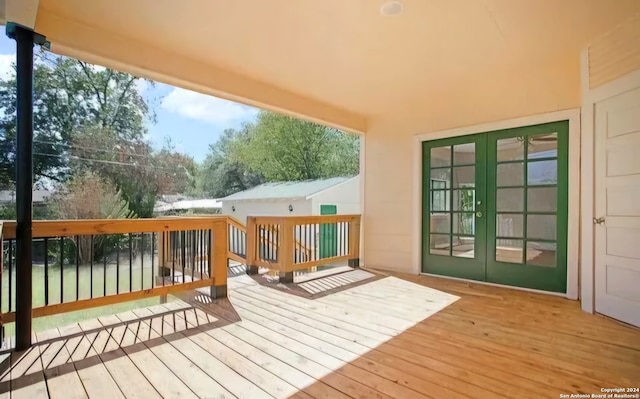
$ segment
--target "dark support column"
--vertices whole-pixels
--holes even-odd
[[[7,35],[16,40],[17,46],[17,143],[16,166],[16,211],[17,215],[16,236],[16,317],[15,321],[16,329],[16,350],[25,350],[31,346],[32,323],[32,201],[33,179],[33,48],[35,43],[44,44],[44,37],[35,33],[29,29],[9,22],[7,26]]]
[[[356,259],[349,259],[348,262],[348,266],[354,268],[359,268],[360,266],[359,258],[354,258]]]
[[[256,275],[259,273],[259,269],[258,266],[247,265],[246,268],[246,274],[251,275]]]

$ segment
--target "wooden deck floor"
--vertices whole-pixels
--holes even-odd
[[[433,278],[395,275],[312,300],[257,285],[253,279],[241,275],[230,280],[230,300],[201,305],[213,315],[180,301],[103,318],[38,334],[39,344],[24,353],[14,353],[1,363],[0,398],[226,398],[347,398],[559,398],[562,393],[600,393],[603,387],[640,387],[640,331],[605,318],[582,313],[577,302],[546,296]]]

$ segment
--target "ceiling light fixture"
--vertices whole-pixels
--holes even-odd
[[[393,0],[395,1],[388,1],[382,4],[380,8],[380,13],[384,16],[395,16],[401,14],[403,10],[403,6],[401,2],[397,1]]]

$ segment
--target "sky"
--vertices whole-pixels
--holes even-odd
[[[147,126],[150,139],[156,148],[160,148],[169,138],[177,150],[189,155],[199,162],[205,158],[210,144],[214,143],[223,131],[228,128],[238,128],[243,122],[253,120],[257,114],[257,109],[240,104],[194,92],[159,83],[149,85],[142,82],[138,87],[142,90],[142,94],[156,113],[156,123],[147,122]],[[15,60],[15,41],[7,37],[4,32],[0,32],[0,78],[5,78],[10,74],[12,64]],[[5,29],[0,26],[1,31]]]

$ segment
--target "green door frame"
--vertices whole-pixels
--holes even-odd
[[[428,273],[557,292],[566,292],[567,274],[568,185],[568,121],[564,121],[481,133],[423,142],[422,221],[422,271]],[[556,237],[555,242],[528,238],[526,221],[528,217],[551,216],[547,213],[529,212],[527,207],[528,185],[519,186],[524,192],[522,217],[524,221],[523,231],[524,237],[516,237],[523,242],[522,254],[523,260],[522,264],[498,261],[496,257],[497,211],[497,141],[502,139],[527,137],[557,132],[557,183],[552,187],[557,187],[556,204]],[[469,258],[430,254],[430,248],[432,196],[431,185],[431,166],[430,153],[432,148],[460,145],[459,144],[475,143],[475,206],[474,257]],[[527,264],[526,247],[529,242],[542,243],[548,245],[556,245],[555,267]],[[527,160],[526,149],[529,145],[524,145],[523,176],[526,182],[529,163],[546,160],[542,159]],[[449,211],[453,210],[453,195],[449,195]],[[450,164],[455,166],[453,160],[454,152],[452,149]]]

